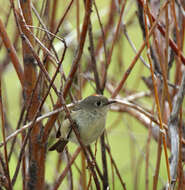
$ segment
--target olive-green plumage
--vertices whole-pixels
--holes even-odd
[[[81,140],[84,145],[88,145],[95,141],[103,132],[104,131],[107,112],[110,104],[116,102],[114,101],[110,101],[105,97],[101,95],[97,95],[99,96],[89,96],[78,103],[75,106],[71,114],[72,119],[76,124]],[[69,120],[67,118],[63,123],[61,127],[61,135],[60,139],[48,150],[57,150],[58,152],[62,152],[66,145],[68,141],[72,141],[73,142],[78,143],[78,141],[75,134],[71,128],[71,124]]]

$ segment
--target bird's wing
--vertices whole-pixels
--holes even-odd
[[[67,139],[68,134],[70,130],[70,121],[67,119],[66,118],[62,124],[61,128],[60,129],[61,134],[61,138],[66,139]]]
[[[67,139],[69,136],[71,132],[71,128],[72,130],[71,125],[71,121],[70,123],[69,119],[65,119],[63,123],[62,122],[61,131],[61,138]],[[72,121],[73,119],[75,123],[77,116],[78,118],[78,114],[77,111],[72,111],[71,115]]]

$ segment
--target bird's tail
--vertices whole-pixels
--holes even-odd
[[[68,140],[63,139],[59,139],[56,143],[49,148],[49,151],[54,151],[55,150],[60,153],[63,152],[63,151],[65,147],[68,142]]]

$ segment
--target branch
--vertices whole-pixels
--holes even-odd
[[[9,38],[5,28],[4,27],[2,20],[0,18],[0,35],[5,46],[7,50],[9,55],[10,55],[12,63],[16,71],[20,81],[21,85],[23,86],[24,81],[23,78],[24,78],[23,75],[23,71],[18,58],[16,52],[16,51],[11,42]]]
[[[169,120],[169,131],[171,138],[171,155],[172,159],[170,164],[170,168],[171,178],[172,179],[171,183],[172,187],[174,186],[176,181],[177,170],[179,151],[179,142],[178,125],[178,115],[183,102],[183,100],[185,93],[185,71],[184,71],[182,80],[179,91],[178,92],[174,100],[173,107]]]

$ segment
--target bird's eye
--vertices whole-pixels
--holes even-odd
[[[97,101],[96,104],[97,107],[101,106],[101,101]]]

